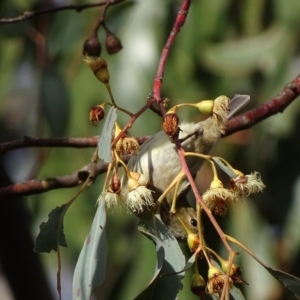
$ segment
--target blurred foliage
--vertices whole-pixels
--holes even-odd
[[[289,81],[300,72],[300,2],[296,0],[200,0],[192,2],[187,20],[171,50],[164,75],[162,95],[171,99],[171,103],[198,101],[205,98],[212,99],[221,94],[230,96],[235,93],[251,95],[251,108],[271,98]],[[62,11],[55,14],[39,16],[24,22],[0,25],[0,140],[7,141],[27,135],[40,136],[91,136],[100,134],[102,126],[94,127],[88,121],[89,107],[109,100],[109,95],[82,61],[82,45],[90,35],[98,17],[99,8],[91,8],[78,13],[74,11]],[[295,184],[299,181],[300,149],[299,136],[300,128],[299,117],[300,103],[296,101],[280,115],[276,115],[248,130],[237,133],[221,142],[214,150],[246,173],[256,170],[260,172],[267,188],[264,194],[253,198],[252,202],[242,203],[233,209],[229,217],[229,222],[220,221],[227,232],[239,239],[269,265],[280,268],[299,277],[299,234],[295,228],[300,228],[299,219],[295,215],[300,193]],[[101,55],[107,60],[111,76],[111,85],[116,102],[127,109],[136,112],[144,103],[151,90],[160,54],[179,8],[180,1],[142,0],[122,3],[109,9],[106,24],[120,39],[125,49],[113,56],[109,56],[104,48]],[[108,279],[101,299],[132,299],[150,279],[153,273],[155,257],[154,245],[137,231],[137,219],[129,213],[115,211],[108,213]],[[57,176],[72,173],[90,161],[93,149],[28,149],[13,151],[5,156],[5,165],[13,180],[24,180]],[[63,264],[74,266],[96,210],[95,203],[102,189],[102,176],[78,198],[69,210],[64,223],[66,237],[69,248],[63,251]],[[242,252],[238,261],[242,266],[245,280],[251,284],[243,287],[247,299],[293,299],[274,279]],[[59,190],[26,198],[33,217],[32,228],[33,236],[37,235],[39,224],[47,219],[49,211],[70,199],[76,193],[75,189]],[[26,1],[15,0],[0,2],[0,18],[15,16],[25,11],[55,5],[67,5],[68,1]],[[153,112],[147,112],[133,125],[131,135],[150,135],[160,129],[161,121]],[[187,274],[179,299],[196,299],[189,290],[189,277]],[[198,113],[187,109],[180,113],[181,120],[200,121]],[[200,191],[207,187],[206,170],[205,165],[198,176]],[[56,259],[54,253],[44,257],[47,268],[56,268],[56,264],[48,262]],[[218,244],[219,240],[213,231],[205,233],[211,243]],[[120,115],[120,126],[128,122],[128,116]],[[99,37],[104,44],[104,31],[100,28]]]

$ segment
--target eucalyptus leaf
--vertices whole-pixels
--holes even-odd
[[[233,170],[223,163],[223,161],[217,157],[212,157],[212,158],[214,161],[220,168],[221,169],[230,177],[233,178],[235,178],[239,175],[232,171]]]
[[[245,300],[245,298],[240,289],[235,286],[233,286],[230,290],[230,299],[239,300]]]
[[[279,281],[289,290],[294,293],[294,294],[297,299],[300,299],[300,278],[298,278],[292,275],[277,269],[274,269],[265,265],[262,266],[274,277]]]
[[[201,49],[199,53],[202,61],[209,70],[210,71],[223,76],[227,76],[238,77],[248,75],[254,71],[259,70],[266,72],[277,63],[278,59],[291,47],[291,38],[292,34],[285,27],[280,24],[275,24],[256,36],[246,37],[236,40],[225,41],[221,43],[207,45],[205,50]]]
[[[111,144],[113,131],[115,122],[117,118],[117,108],[113,107],[111,107],[105,120],[105,122],[102,131],[101,138],[99,139],[98,146],[98,155],[100,159],[109,164],[112,160],[111,149]]]
[[[49,253],[52,250],[57,251],[58,245],[62,246],[67,247],[65,236],[63,230],[63,219],[65,212],[67,208],[67,204],[57,207],[50,212],[48,221],[41,223],[40,228],[40,232],[37,237],[35,246],[34,251],[39,252],[45,252]]]
[[[155,236],[147,231],[146,229],[140,226],[138,230],[146,236],[146,237],[154,242],[156,249],[157,256],[157,260],[154,274],[146,289],[145,289],[134,299],[137,300],[150,299],[152,294],[155,287],[156,281],[157,280],[163,266],[164,259],[165,255],[165,253],[162,242]]]
[[[195,262],[196,256],[197,253],[195,252],[189,259],[184,268],[182,271],[182,272],[186,271],[192,267]]]
[[[100,199],[98,207],[89,233],[84,243],[75,268],[73,280],[73,293],[72,300],[84,300],[91,299],[93,292],[103,284],[106,278],[106,256],[107,252],[106,247],[106,211],[105,202]]]
[[[41,82],[41,102],[44,114],[49,126],[52,133],[56,136],[62,136],[66,131],[69,119],[70,105],[70,98],[68,88],[62,76],[57,72],[55,68],[51,66],[46,68],[43,74]]]
[[[182,289],[182,285],[181,281],[186,273],[181,271],[185,268],[185,258],[179,245],[178,242],[158,216],[156,216],[151,219],[143,220],[143,224],[144,230],[148,232],[148,237],[151,235],[159,239],[164,249],[165,255],[163,265],[161,269],[160,276],[156,278],[152,283],[151,281],[151,287],[148,286],[147,289],[152,289],[152,293],[147,299],[155,299],[173,300],[177,298],[178,292]],[[134,299],[146,299],[142,297],[144,292],[143,292]]]

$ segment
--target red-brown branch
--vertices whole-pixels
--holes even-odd
[[[43,193],[55,189],[73,187],[77,186],[83,183],[87,178],[90,174],[91,166],[93,165],[89,164],[79,170],[69,175],[61,176],[39,180],[37,179],[31,180],[24,182],[15,184],[1,188],[0,189],[0,199],[4,199],[6,197],[16,197]],[[101,163],[97,165],[95,172],[95,176],[96,176],[107,171],[107,164]],[[125,163],[129,160],[129,156],[123,157],[122,158]]]
[[[286,85],[282,91],[278,93],[276,97],[270,100],[264,104],[247,112],[229,120],[227,124],[226,136],[240,130],[246,129],[276,113],[281,112],[293,101],[300,95],[300,73],[296,78]],[[82,170],[66,176],[42,180],[33,180],[26,182],[13,185],[0,189],[0,196],[13,196],[26,195],[40,193],[53,189],[66,187],[70,187],[78,185],[82,182],[82,177],[89,165],[87,165]],[[153,86],[153,97],[148,99],[148,103],[137,112],[131,119],[125,127],[122,132],[127,130],[141,114],[155,102],[160,104],[160,94],[165,66],[168,55],[176,37],[185,21],[190,4],[190,0],[184,0],[166,44],[162,52]],[[11,150],[27,147],[64,147],[81,148],[94,147],[97,145],[99,137],[77,138],[41,138],[23,137],[25,138],[0,144],[0,153],[4,153]],[[107,4],[107,1],[104,1],[90,5],[89,4],[76,6],[79,11],[85,8]],[[96,175],[106,171],[106,166],[97,167]],[[138,139],[140,144],[148,138],[146,137]],[[161,112],[164,114],[164,107],[160,105]],[[115,3],[123,1],[114,0],[109,3]],[[74,6],[66,6],[70,8],[74,9]]]
[[[0,143],[0,154],[5,154],[6,152],[22,148],[45,147],[55,147],[76,148],[85,148],[96,147],[99,140],[99,136],[88,137],[70,138],[65,137],[57,138],[37,138],[25,136],[23,138],[8,142]],[[136,138],[140,145],[150,137],[147,136],[143,137],[136,137]]]
[[[158,66],[157,72],[154,80],[153,87],[153,98],[157,101],[155,102],[159,103],[161,99],[161,97],[160,93],[163,80],[164,73],[166,62],[170,52],[170,50],[175,40],[175,39],[181,28],[185,22],[188,12],[190,6],[191,0],[184,0],[182,5],[178,13],[174,24],[166,43],[162,51]],[[160,105],[160,107],[162,115],[165,113],[163,105]]]
[[[227,126],[226,135],[229,135],[237,131],[248,128],[276,113],[281,112],[300,95],[300,73],[296,78],[286,85],[282,91],[275,97],[264,104],[245,113],[229,120]],[[78,175],[83,173],[87,166],[85,168],[70,175],[42,180],[33,180],[5,187],[0,189],[0,197],[7,196],[16,196],[42,193],[53,189],[69,187],[73,187],[79,185],[82,181]],[[11,150],[28,147],[64,147],[81,148],[94,147],[97,145],[99,137],[95,136],[96,137],[80,138],[39,138],[25,137],[22,139],[17,140],[0,144],[0,153],[4,153]],[[97,175],[106,171],[106,167],[98,166],[96,174]],[[141,144],[149,137],[138,138],[139,143]]]
[[[23,13],[23,14],[16,17],[10,18],[1,18],[0,20],[0,24],[14,23],[21,22],[39,15],[54,13],[61,11],[68,10],[75,10],[76,12],[80,12],[85,9],[101,6],[107,5],[108,2],[110,6],[117,3],[125,1],[123,0],[104,0],[106,1],[102,1],[94,3],[89,3],[78,5],[71,5],[59,6],[40,10],[34,11],[27,11]]]

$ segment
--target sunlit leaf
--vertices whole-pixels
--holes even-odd
[[[50,212],[48,221],[41,223],[40,228],[40,232],[37,237],[35,246],[34,251],[39,252],[48,252],[48,253],[52,250],[57,251],[57,247],[60,245],[61,246],[67,247],[65,236],[63,230],[63,219],[65,211],[67,207],[67,204],[57,207]]]
[[[102,131],[101,138],[99,139],[98,146],[98,155],[100,159],[107,163],[110,163],[112,159],[111,150],[112,133],[113,131],[115,122],[117,118],[117,109],[113,107],[111,107],[105,120],[105,122]]]
[[[100,201],[89,233],[85,241],[75,268],[73,280],[73,300],[83,300],[90,299],[94,291],[103,284],[106,278],[106,212],[105,201]]]
[[[161,220],[157,216],[152,218],[154,219],[143,220],[143,224],[144,230],[149,233],[146,237],[156,236],[160,241],[164,249],[165,256],[162,268],[160,274],[151,284],[147,289],[152,289],[151,297],[147,298],[148,299],[163,299],[167,300],[176,299],[178,292],[182,289],[182,285],[181,281],[185,275],[184,272],[178,273],[184,269],[185,265],[185,258],[179,245],[175,238]],[[145,299],[142,296],[145,291],[134,299]]]

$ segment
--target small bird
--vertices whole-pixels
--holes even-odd
[[[170,185],[182,169],[176,148],[164,131],[160,131],[147,140],[141,147],[139,152],[136,156],[131,157],[127,165],[129,170],[135,172],[144,174],[150,183],[150,189],[154,191],[152,194],[155,201]],[[186,197],[186,195],[190,189],[190,185],[187,178],[184,176],[179,185],[176,204],[176,214],[169,213],[173,199],[175,189],[173,188],[167,193],[166,198],[161,204],[160,209],[160,213],[162,220],[176,238],[180,241],[186,240],[187,234],[187,230],[192,233],[197,233],[197,221],[195,209],[191,207]],[[221,137],[221,133],[214,121],[212,116],[205,120],[197,123],[192,123],[184,122],[179,125],[180,131],[178,138],[182,140],[181,145],[185,152],[193,152],[197,153],[208,154],[214,144],[216,144]],[[247,95],[236,95],[229,101],[227,119],[229,118],[249,102],[250,97]],[[204,160],[198,157],[189,156],[185,159],[193,177],[199,171]],[[123,176],[122,185],[122,191],[126,191],[126,176]]]

